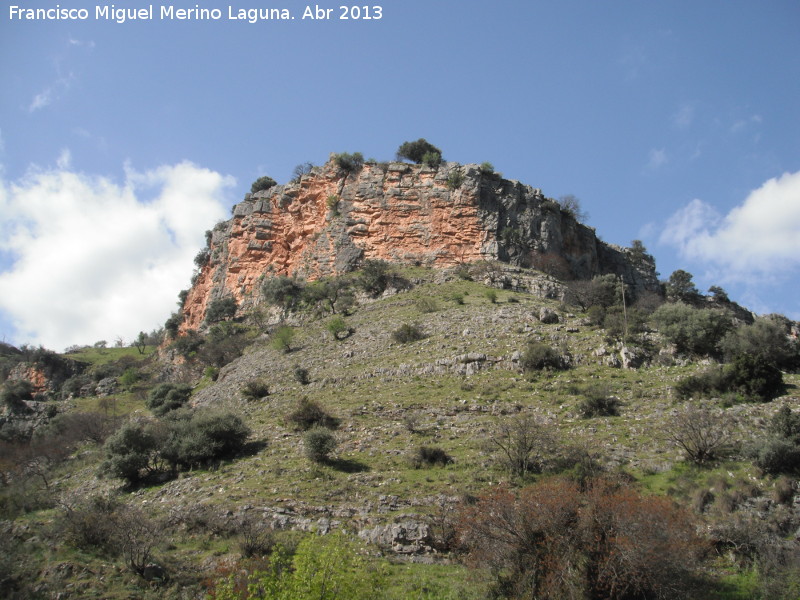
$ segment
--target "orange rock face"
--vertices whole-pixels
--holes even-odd
[[[296,182],[251,195],[234,208],[234,218],[214,229],[211,241],[209,262],[201,269],[184,303],[182,332],[200,327],[210,301],[230,295],[241,305],[251,299],[263,276],[296,275],[309,279],[342,273],[355,267],[363,258],[443,268],[489,258],[522,264],[537,252],[570,253],[572,262],[590,273],[599,269],[594,231],[572,221],[566,223],[560,211],[549,206],[540,191],[521,184],[483,175],[476,165],[442,164],[438,169],[402,163],[367,164],[354,173],[343,172],[332,161]]]

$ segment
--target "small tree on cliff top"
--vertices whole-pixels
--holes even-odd
[[[416,141],[410,142],[404,142],[398,149],[396,155],[397,159],[401,160],[405,159],[418,164],[425,162],[429,164],[434,162],[432,156],[437,155],[441,161],[442,151],[422,138]],[[428,158],[426,161],[426,154]]]

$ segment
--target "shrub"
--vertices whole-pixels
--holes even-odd
[[[463,184],[464,180],[464,175],[460,169],[455,169],[448,174],[447,182],[447,186],[449,190],[453,191],[460,188]]]
[[[419,312],[424,313],[432,313],[438,311],[439,307],[436,299],[429,297],[421,297],[416,302],[416,307]]]
[[[781,371],[763,357],[758,355],[740,355],[730,365],[726,366],[725,373],[728,384],[728,389],[740,393],[750,400],[766,402],[781,395],[784,389],[783,379]]]
[[[273,333],[272,338],[272,347],[287,354],[291,351],[291,344],[294,338],[294,330],[291,326],[283,325],[277,328]]]
[[[404,323],[397,329],[392,332],[392,339],[399,343],[409,343],[423,339],[425,335],[419,325],[415,324]]]
[[[218,412],[206,409],[192,411],[185,410],[172,413],[166,423],[166,438],[159,451],[159,458],[171,465],[173,469],[182,468],[190,468],[209,464],[213,461],[235,456],[242,450],[250,433],[249,429],[237,415],[227,412]]]
[[[411,461],[414,468],[418,469],[423,466],[445,466],[454,462],[452,457],[445,451],[438,447],[426,446],[422,446],[417,448],[412,456]]]
[[[754,323],[741,326],[727,333],[722,340],[721,347],[727,361],[733,361],[737,357],[747,355],[760,357],[765,361],[778,367],[789,368],[793,366],[793,349],[784,326],[775,320],[761,317],[756,319]]]
[[[300,181],[302,177],[310,173],[314,166],[312,162],[306,162],[295,166],[292,173],[293,181]]]
[[[584,398],[579,405],[578,409],[585,418],[589,418],[599,416],[617,416],[619,413],[620,403],[619,399],[611,395],[606,387],[597,385],[586,388],[583,392]]]
[[[723,311],[711,309],[697,309],[682,303],[669,303],[661,306],[652,314],[651,318],[656,325],[659,331],[667,340],[676,345],[679,351],[702,355],[711,355],[715,354],[723,337],[732,327],[730,319]]]
[[[304,439],[305,453],[307,458],[313,462],[318,463],[327,463],[330,459],[330,455],[335,449],[337,445],[336,439],[329,429],[322,427],[314,427],[306,432]]]
[[[223,321],[212,326],[209,330],[204,342],[197,355],[202,362],[217,367],[222,367],[239,357],[250,343],[248,329],[243,325],[229,321]]]
[[[8,380],[3,386],[0,396],[0,401],[7,406],[10,411],[17,412],[23,410],[25,401],[32,400],[33,396],[33,386],[28,380]]]
[[[528,344],[522,356],[520,363],[524,371],[537,371],[546,370],[551,371],[558,370],[562,370],[567,368],[566,362],[561,354],[549,345],[531,340]]]
[[[491,176],[495,174],[494,167],[492,163],[487,161],[480,164],[479,169],[482,175]]]
[[[454,292],[450,295],[449,299],[457,305],[465,305],[465,294],[462,292]]]
[[[287,421],[295,425],[299,430],[306,431],[315,427],[322,427],[330,429],[336,429],[339,424],[339,420],[326,412],[319,403],[304,397],[299,400],[297,408],[287,417]]]
[[[794,412],[787,405],[783,405],[772,418],[768,426],[769,433],[788,440],[795,444],[800,445],[800,412]]]
[[[438,167],[442,161],[442,156],[440,152],[428,152],[423,156],[422,163],[429,167],[434,168]]]
[[[107,440],[104,447],[106,458],[102,465],[101,470],[111,475],[125,480],[132,484],[139,482],[145,476],[157,470],[157,451],[160,441],[148,423],[139,421],[126,423],[112,435]]]
[[[664,498],[642,497],[633,490],[610,480],[596,479],[586,490],[571,482],[562,480],[546,480],[515,493],[507,489],[496,489],[461,510],[458,528],[459,537],[470,565],[487,569],[494,579],[493,597],[520,598],[679,598],[687,597],[695,565],[703,550],[691,518]]]
[[[754,464],[766,473],[773,475],[784,473],[800,473],[800,446],[785,438],[775,436],[761,441],[750,451]]]
[[[354,153],[338,153],[333,156],[333,160],[338,168],[348,173],[359,170],[364,165],[364,156],[359,152]]]
[[[234,298],[230,297],[225,297],[211,301],[206,311],[205,319],[209,323],[213,323],[231,318],[236,314],[237,304]]]
[[[255,193],[261,191],[267,190],[277,185],[276,181],[270,177],[266,176],[262,176],[255,180],[251,185],[251,193]]]
[[[303,290],[304,285],[294,279],[282,275],[265,279],[261,287],[261,291],[265,301],[280,308],[286,312],[293,310],[298,306]]]
[[[191,386],[184,384],[178,384],[164,383],[159,385],[150,391],[146,402],[149,409],[157,416],[161,416],[170,411],[183,407],[188,401],[192,392]]]
[[[337,315],[330,320],[327,324],[326,327],[336,341],[340,341],[350,336],[353,332],[353,331],[342,317]]]
[[[398,148],[396,156],[399,161],[405,159],[418,164],[425,162],[427,165],[426,157],[430,158],[434,156],[439,157],[436,165],[429,166],[437,166],[441,160],[442,154],[441,150],[428,142],[423,137],[413,142],[406,141]]]
[[[491,438],[491,443],[501,451],[503,465],[513,477],[524,477],[529,474],[541,473],[545,468],[548,461],[555,458],[558,445],[556,437],[551,428],[528,415],[521,415],[504,420],[500,423]]]
[[[357,281],[358,285],[366,292],[372,296],[375,297],[383,293],[388,286],[391,280],[391,267],[386,261],[380,260],[367,260],[362,263]]]
[[[673,419],[668,428],[667,438],[684,450],[688,460],[696,464],[705,464],[719,457],[722,453],[729,436],[724,418],[704,409],[688,408]]]
[[[181,325],[183,321],[183,317],[181,313],[175,312],[165,321],[164,328],[165,332],[172,338],[177,337],[178,332]]]
[[[268,384],[264,380],[256,379],[248,382],[241,390],[241,394],[246,400],[255,401],[268,396],[270,393]]]
[[[496,290],[490,288],[486,290],[484,295],[490,303],[494,304],[498,301],[497,300],[498,295]]]
[[[567,214],[580,223],[585,223],[588,219],[589,215],[582,207],[579,198],[571,194],[559,197],[558,202],[561,211]]]
[[[339,207],[341,199],[338,195],[329,195],[326,200],[326,206],[331,212],[334,217],[339,215]]]
[[[293,374],[296,381],[302,385],[306,385],[310,383],[309,370],[298,365],[296,365],[293,370]]]

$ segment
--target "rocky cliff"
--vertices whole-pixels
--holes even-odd
[[[404,163],[367,163],[355,171],[344,171],[332,160],[294,182],[246,196],[233,210],[233,218],[214,227],[197,273],[183,305],[183,331],[201,326],[208,304],[214,299],[232,296],[240,305],[256,298],[262,276],[287,275],[311,279],[343,273],[356,267],[365,258],[436,267],[447,267],[483,260],[501,261],[515,266],[538,268],[563,279],[583,279],[606,273],[617,274],[636,290],[659,289],[654,263],[649,256],[634,258],[630,250],[600,242],[593,229],[584,225],[537,189],[487,173],[475,164],[442,163],[438,168]]]

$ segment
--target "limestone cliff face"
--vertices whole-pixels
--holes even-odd
[[[654,263],[645,260],[634,266],[626,250],[600,242],[593,230],[579,223],[535,188],[482,173],[478,166],[444,163],[438,168],[402,163],[369,163],[349,174],[330,162],[295,182],[250,195],[234,207],[233,218],[214,227],[208,249],[209,259],[197,275],[184,303],[182,331],[201,326],[209,301],[230,295],[244,305],[256,296],[262,276],[286,275],[314,279],[351,270],[366,258],[443,268],[481,260],[498,260],[517,266],[539,268],[564,278],[589,278],[597,274],[616,273],[638,289],[658,289]]]

